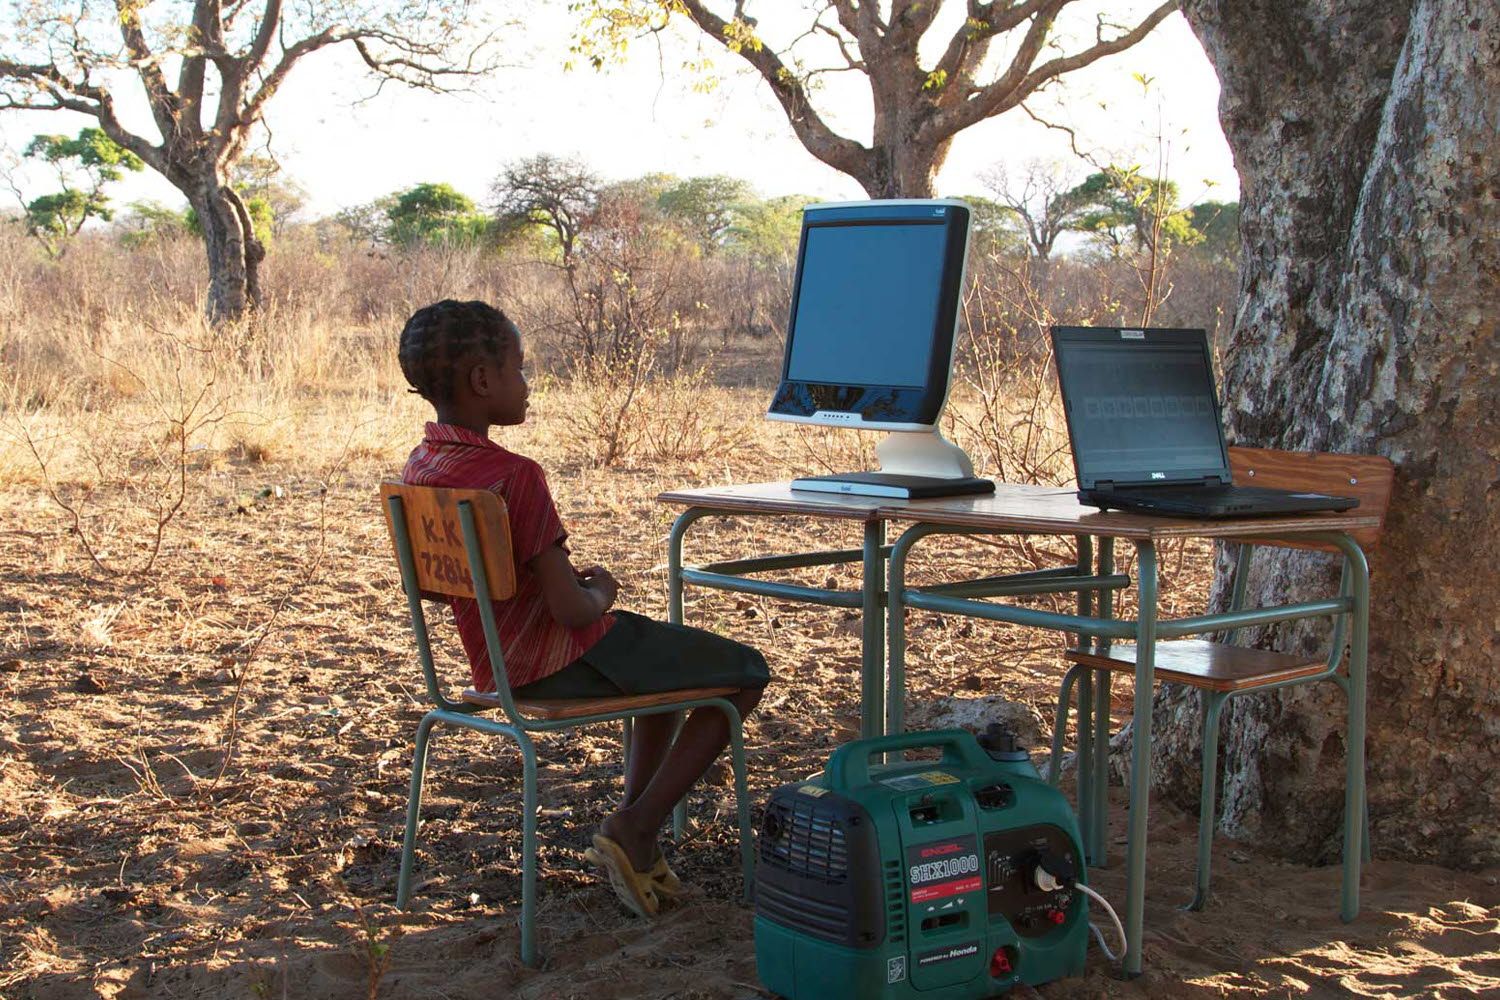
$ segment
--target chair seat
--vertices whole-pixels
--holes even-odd
[[[675,703],[725,697],[738,693],[739,689],[730,687],[713,687],[707,688],[684,689],[641,695],[627,695],[599,698],[515,700],[515,706],[523,715],[548,720],[560,720],[649,708]],[[466,703],[494,708],[502,706],[497,692],[482,692],[469,688],[463,691],[462,700]]]
[[[1327,658],[1309,659],[1305,657],[1265,650],[1244,648],[1200,640],[1173,640],[1156,643],[1154,676],[1158,679],[1208,690],[1225,692],[1246,690],[1319,674],[1327,668]],[[1133,672],[1136,665],[1136,645],[1111,644],[1109,655],[1103,656],[1086,651],[1069,650],[1064,654],[1067,660],[1087,666],[1123,672]]]

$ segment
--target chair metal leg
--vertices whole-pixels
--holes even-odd
[[[520,921],[521,929],[521,960],[524,965],[533,968],[539,965],[535,923],[537,896],[537,815],[538,809],[537,764],[534,744],[523,732],[516,735],[523,761],[523,789],[522,900]]]
[[[1061,685],[1052,739],[1051,754],[1048,767],[1047,782],[1054,786],[1058,783],[1060,775],[1062,748],[1065,736],[1068,712],[1071,701],[1072,689],[1079,676],[1086,668],[1081,664],[1075,664],[1066,672]]]
[[[1096,670],[1094,678],[1094,710],[1095,720],[1093,772],[1094,818],[1094,842],[1087,846],[1091,864],[1096,867],[1106,867],[1108,862],[1108,827],[1109,807],[1108,798],[1110,735],[1111,673],[1107,670]]]
[[[1078,818],[1086,856],[1090,853],[1089,848],[1095,840],[1095,828],[1093,782],[1093,746],[1094,730],[1093,669],[1086,669],[1078,681],[1079,705],[1077,733],[1076,800],[1076,814]]]
[[[411,887],[410,882],[422,795],[424,777],[431,731],[438,720],[434,713],[429,713],[420,722],[417,731],[413,759],[413,766],[398,880],[397,907],[403,910],[407,907]]]
[[[730,706],[724,710],[729,724],[732,761],[734,774],[743,885],[742,899],[747,903],[753,901],[754,877],[754,846],[741,718],[737,710]]]
[[[1204,690],[1202,694],[1204,711],[1203,728],[1202,778],[1200,800],[1200,814],[1197,849],[1197,875],[1194,898],[1183,908],[1193,911],[1201,911],[1207,903],[1209,892],[1212,841],[1215,827],[1215,812],[1219,723],[1223,705],[1227,700],[1228,694]]]
[[[674,839],[680,841],[686,836],[689,822],[687,795],[686,794],[674,805],[673,816]],[[676,735],[680,730],[685,720],[685,713],[678,712],[674,714],[675,722],[672,740],[675,745]]]

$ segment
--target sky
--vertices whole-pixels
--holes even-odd
[[[502,55],[506,64],[465,94],[443,95],[387,87],[376,96],[352,52],[324,51],[297,69],[268,108],[269,143],[285,172],[310,195],[305,215],[322,215],[424,182],[446,181],[482,203],[505,163],[543,152],[580,158],[608,180],[664,171],[681,176],[728,174],[748,180],[762,196],[807,195],[823,199],[865,198],[856,182],[817,161],[801,147],[765,85],[735,58],[686,27],[662,41],[637,43],[622,64],[601,73],[588,68],[564,71],[572,28],[564,2],[538,2],[522,27],[506,30]],[[1071,126],[1100,161],[1138,163],[1151,176],[1161,162],[1188,202],[1237,198],[1237,176],[1217,119],[1218,80],[1180,13],[1173,15],[1140,45],[1065,77],[1062,85],[1030,103],[1048,119]],[[1075,182],[1090,170],[1071,156],[1064,133],[1037,125],[1018,110],[969,128],[956,139],[936,185],[943,197],[984,193],[983,177],[998,164],[1019,173],[1029,161],[1057,161]],[[836,129],[862,141],[868,139],[869,96],[849,74],[834,74],[818,102]],[[15,153],[36,132],[74,132],[90,120],[66,113],[0,113],[0,139]],[[174,188],[148,171],[115,187],[115,204],[151,199],[174,207],[183,201]],[[712,55],[719,83],[710,93],[697,92],[682,63]],[[762,13],[761,33],[771,42],[797,28],[790,16]],[[31,168],[20,175],[24,193],[32,198],[49,190],[48,175]],[[137,102],[123,106],[127,124],[148,127],[144,105]],[[1108,4],[1115,11],[1148,8],[1140,2]],[[778,9],[764,0],[752,12]]]

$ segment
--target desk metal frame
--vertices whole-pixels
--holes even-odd
[[[1335,625],[1335,653],[1325,674],[1273,687],[1328,678],[1337,680],[1348,694],[1349,710],[1340,913],[1346,923],[1358,914],[1364,802],[1365,711],[1368,646],[1369,582],[1367,561],[1359,546],[1345,533],[1297,533],[1297,539],[1333,544],[1344,556],[1343,583],[1339,597],[1256,609],[1241,609],[1163,621],[1158,618],[1159,580],[1154,540],[1133,538],[1137,554],[1138,617],[1133,621],[1111,617],[1109,598],[1102,598],[1098,614],[1088,614],[1088,594],[1111,594],[1119,586],[1112,570],[1112,537],[1101,538],[1098,572],[1086,576],[1087,547],[1080,541],[1078,579],[1093,585],[1079,588],[1080,614],[1070,615],[935,593],[932,588],[907,588],[904,577],[909,550],[921,539],[937,533],[973,533],[974,528],[918,523],[904,531],[893,547],[889,565],[890,663],[890,720],[894,731],[899,731],[904,690],[904,613],[910,607],[1072,633],[1082,641],[1134,640],[1137,645],[1128,834],[1126,919],[1127,975],[1141,972],[1148,808],[1149,804],[1155,645],[1160,640],[1317,617],[1348,618],[1350,637],[1347,679],[1336,673],[1344,629]],[[1107,812],[1109,671],[1097,670],[1091,686],[1086,678],[1080,689],[1079,794],[1080,822],[1090,859],[1097,865],[1105,858]],[[1060,700],[1060,718],[1069,698],[1066,686]],[[1054,763],[1061,738],[1054,734]],[[1204,726],[1217,725],[1217,710]]]
[[[859,608],[862,614],[861,737],[903,730],[907,607],[1070,633],[1104,651],[1112,640],[1133,640],[1137,645],[1127,858],[1126,975],[1141,972],[1151,752],[1155,646],[1159,640],[1320,617],[1349,622],[1348,675],[1339,676],[1337,655],[1324,674],[1292,683],[1328,678],[1337,681],[1349,697],[1341,915],[1346,922],[1358,915],[1363,823],[1349,817],[1363,818],[1369,599],[1369,568],[1360,546],[1344,531],[1288,530],[1296,539],[1330,544],[1344,556],[1343,583],[1338,597],[1255,609],[1234,608],[1225,612],[1159,621],[1159,574],[1154,537],[1136,537],[1138,612],[1135,620],[1113,618],[1113,595],[1131,581],[1114,571],[1114,538],[1105,526],[1080,534],[1077,525],[1006,524],[1002,515],[983,528],[971,522],[940,523],[940,512],[898,503],[859,509],[758,506],[733,498],[722,504],[703,494],[665,494],[663,499],[689,504],[672,525],[668,549],[669,621],[682,623],[684,584],[836,607]],[[909,552],[921,539],[938,534],[1073,534],[1079,547],[1075,566],[908,588],[905,581]],[[691,524],[705,517],[791,515],[863,520],[862,548],[754,557],[685,568],[682,559],[682,542]],[[1066,675],[1060,700],[1063,716],[1079,677],[1078,791],[1080,823],[1090,861],[1101,865],[1106,857],[1110,671],[1073,669]],[[850,564],[862,564],[860,593],[748,578],[749,573]],[[1066,614],[995,602],[986,598],[1075,593],[1078,613]],[[886,520],[914,521],[893,545],[886,545]],[[1055,733],[1050,778],[1056,779],[1062,736]],[[888,621],[890,657],[883,656]],[[1343,628],[1337,627],[1334,641],[1342,646]]]

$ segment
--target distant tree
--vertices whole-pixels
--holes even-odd
[[[789,257],[795,252],[800,235],[802,211],[807,205],[816,203],[817,199],[810,196],[790,195],[763,200],[746,201],[737,206],[733,220],[724,233],[725,243],[730,250],[768,260],[778,260]]]
[[[390,224],[389,214],[395,206],[396,199],[394,195],[387,195],[370,202],[344,208],[336,212],[332,218],[333,226],[352,242],[366,244],[372,247],[388,242]]]
[[[1202,241],[1202,235],[1191,226],[1189,210],[1180,206],[1178,188],[1174,181],[1149,179],[1136,167],[1109,167],[1093,174],[1062,195],[1075,207],[1068,228],[1092,235],[1101,246],[1116,254],[1128,247],[1139,248],[1155,245],[1174,247],[1193,245]]]
[[[1069,183],[1065,169],[1061,164],[1030,160],[1017,172],[999,163],[983,175],[982,179],[997,203],[1009,213],[1013,224],[1022,239],[1029,256],[1041,261],[1050,259],[1059,236],[1075,227],[1086,202]]]
[[[216,320],[234,320],[253,307],[260,297],[259,266],[266,250],[254,233],[250,213],[231,177],[269,103],[301,60],[328,47],[348,45],[377,79],[440,90],[443,79],[483,69],[471,52],[458,53],[475,22],[471,0],[309,0],[289,6],[282,0],[263,0],[257,16],[248,0],[181,0],[172,4],[133,0],[99,3],[70,0],[29,0],[7,5],[0,17],[0,110],[71,111],[93,117],[109,139],[130,152],[180,190],[201,221],[209,272],[209,313]],[[140,95],[150,113],[152,129],[137,131],[125,126],[118,108]]]
[[[11,185],[22,205],[26,229],[43,247],[54,260],[64,254],[69,243],[90,219],[110,221],[114,216],[104,187],[122,179],[126,171],[139,172],[145,167],[138,157],[116,144],[97,128],[83,128],[74,139],[61,135],[36,135],[23,150],[26,158],[43,161],[54,168],[60,191],[27,200],[11,180]]]
[[[134,249],[186,236],[192,232],[186,213],[151,201],[138,201],[131,204],[126,212],[117,220],[116,227],[120,240],[126,247]]]
[[[307,204],[307,192],[298,183],[287,178],[280,163],[273,156],[263,153],[245,154],[231,172],[231,185],[245,197],[248,203],[261,202],[270,221],[269,230],[275,235],[280,235],[295,215]]]
[[[1238,202],[1203,201],[1191,206],[1188,212],[1188,224],[1204,238],[1198,249],[1211,259],[1220,263],[1233,264],[1238,262],[1240,251],[1239,223],[1240,217]]]
[[[602,181],[581,161],[544,154],[514,162],[507,166],[491,188],[497,203],[495,213],[497,231],[501,236],[532,226],[540,226],[555,236],[564,266],[571,264],[577,239],[586,219],[596,208]]]
[[[488,234],[490,218],[478,209],[474,201],[446,183],[424,183],[397,194],[386,210],[389,241],[401,245],[478,243]]]
[[[1085,0],[1022,0],[1001,3],[976,0],[824,0],[807,6],[790,40],[778,47],[763,39],[746,0],[577,0],[570,6],[583,14],[574,49],[597,68],[619,55],[634,37],[663,31],[673,17],[681,17],[753,68],[770,88],[798,139],[814,157],[857,180],[871,197],[928,197],[955,136],[968,127],[1011,110],[1063,75],[1135,45],[1176,8],[1178,0],[1165,0],[1127,27],[1101,12],[1087,29],[1089,41],[1071,45],[1068,31],[1058,31],[1058,20],[1070,7],[1080,12],[1100,5],[1075,6]],[[822,75],[841,72],[864,76],[873,104],[873,127],[869,145],[835,131],[813,104]],[[948,37],[927,37],[941,19]],[[998,71],[991,71],[991,54],[999,55]]]
[[[740,205],[754,197],[748,182],[724,175],[687,177],[666,189],[658,197],[658,205],[669,219],[675,220],[689,232],[706,252],[710,253],[720,246],[726,234],[733,225]]]

